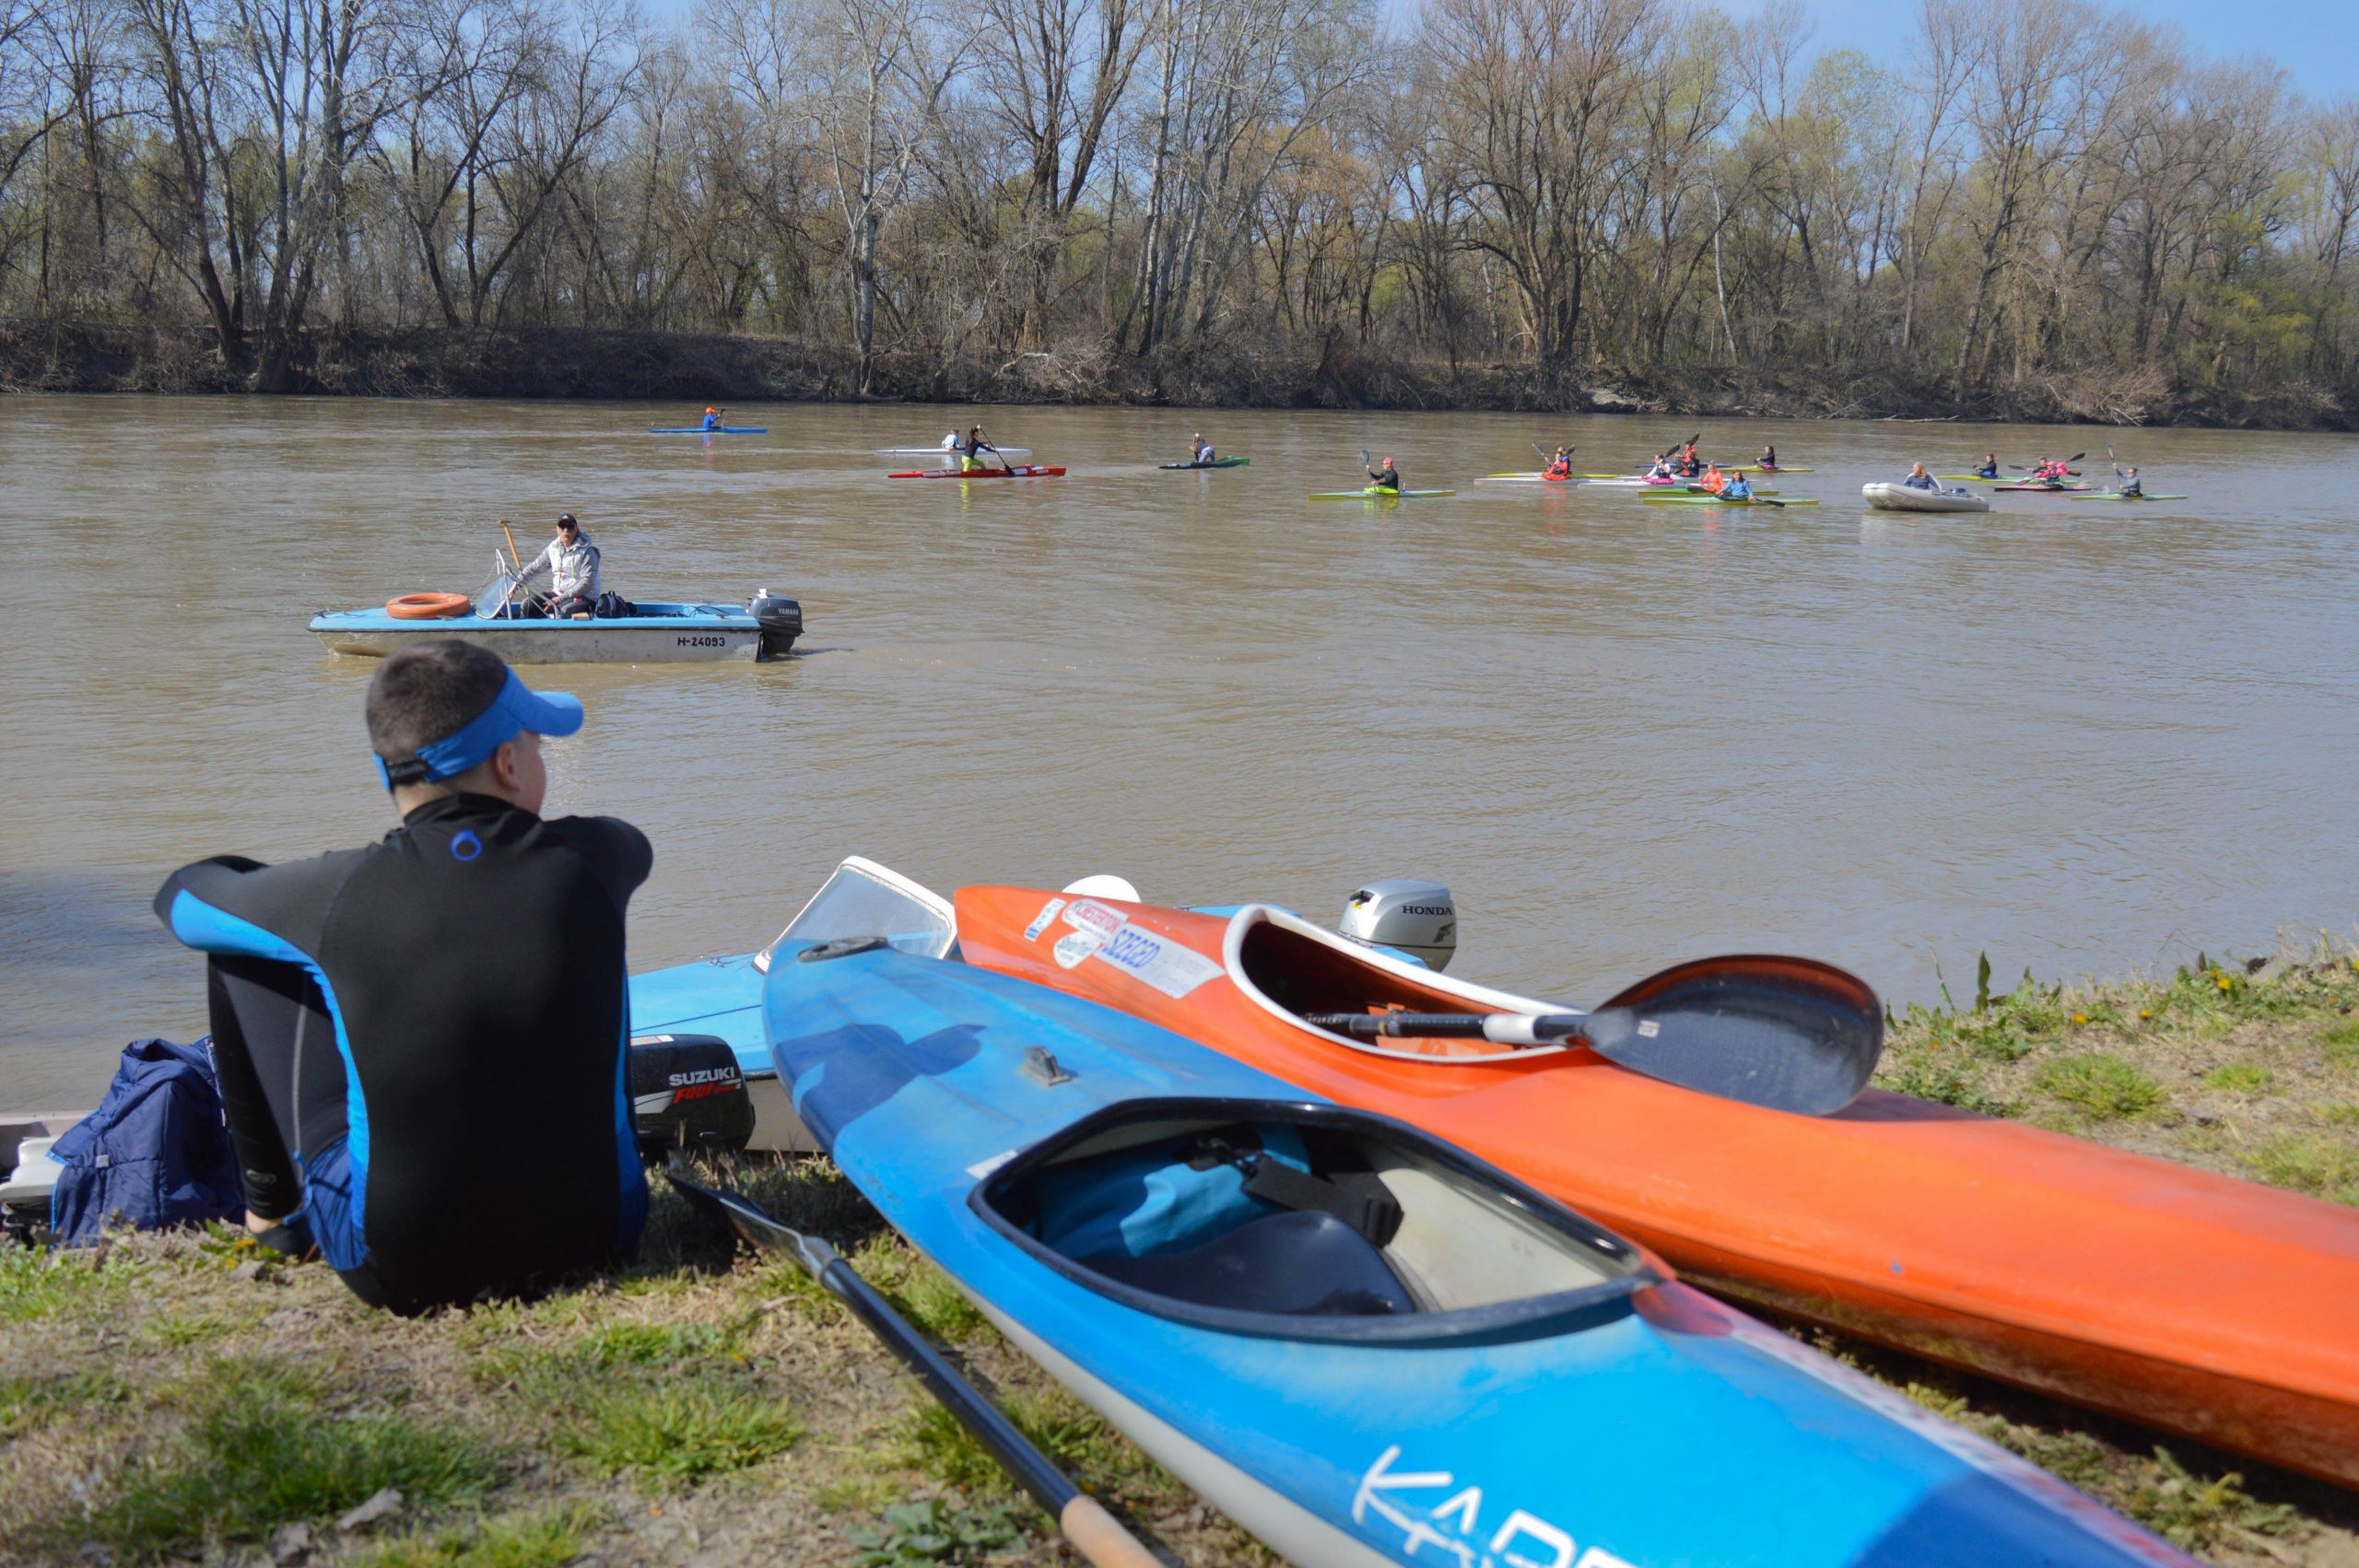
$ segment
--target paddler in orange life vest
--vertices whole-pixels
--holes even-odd
[[[1571,464],[1574,449],[1569,446],[1560,446],[1556,451],[1555,457],[1543,472],[1543,478],[1554,481],[1568,480],[1571,476]]]
[[[709,405],[704,413],[700,427],[708,432],[719,429],[722,422],[722,415],[717,408]]]
[[[1675,467],[1679,475],[1690,478],[1696,477],[1701,473],[1703,465],[1698,454],[1697,448],[1694,442],[1689,442],[1683,449]]]
[[[1727,478],[1716,462],[1708,468],[1701,477],[1700,483],[1704,489],[1714,494],[1720,493],[1727,482]]]

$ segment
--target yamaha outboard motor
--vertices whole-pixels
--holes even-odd
[[[757,592],[749,601],[746,611],[757,620],[760,633],[759,657],[766,660],[780,657],[789,651],[804,628],[802,611],[798,601],[765,588]]]
[[[1443,883],[1416,880],[1392,879],[1367,883],[1352,895],[1337,927],[1342,936],[1363,944],[1393,948],[1414,954],[1436,971],[1445,970],[1457,946],[1457,919],[1452,894]]]
[[[628,1043],[628,1073],[635,1132],[642,1158],[661,1159],[674,1148],[694,1154],[733,1153],[745,1149],[754,1131],[757,1113],[734,1052],[725,1040],[708,1035],[660,1035],[635,1037]]]

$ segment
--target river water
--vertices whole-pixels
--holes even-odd
[[[1073,471],[1060,481],[893,483],[872,448],[933,441],[969,409],[733,406],[769,436],[715,441],[643,434],[691,410],[624,404],[17,397],[0,400],[0,1107],[89,1103],[126,1039],[203,1032],[201,962],[165,936],[147,902],[174,866],[216,852],[279,860],[363,842],[393,825],[359,719],[371,661],[325,654],[304,626],[313,611],[482,581],[505,516],[531,548],[571,509],[604,548],[608,585],[631,597],[739,600],[762,586],[798,595],[810,628],[797,657],[773,665],[538,668],[527,678],[583,696],[591,723],[552,748],[552,810],[619,813],[651,833],[657,869],[631,912],[635,967],[764,942],[841,855],[865,852],[940,888],[1121,872],[1159,902],[1280,900],[1330,920],[1359,881],[1391,874],[1447,881],[1463,911],[1458,974],[1583,1003],[1683,957],[1766,947],[1851,966],[1896,1001],[1970,986],[1978,952],[2006,975],[2097,976],[2274,948],[2282,930],[2352,932],[2359,901],[2359,444],[2335,436],[1721,420],[1704,427],[1706,451],[1747,458],[1774,439],[1813,509],[1731,511],[1643,505],[1628,491],[1473,486],[1484,472],[1536,466],[1528,442],[1578,441],[1587,468],[1619,469],[1696,422],[1454,415],[984,409],[991,432]],[[2005,496],[1987,517],[1869,513],[1858,487],[1921,456],[1946,473],[1991,446],[2013,462],[2111,442],[2184,501],[2136,507]],[[1456,497],[1376,505],[1304,500],[1356,483],[1359,448],[1396,453],[1412,486],[1459,486]],[[1253,462],[1241,472],[1155,473],[1197,428]]]

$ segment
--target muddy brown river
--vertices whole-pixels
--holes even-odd
[[[2201,950],[2252,954],[2359,914],[2359,444],[2342,437],[1909,424],[1708,423],[1706,451],[1748,458],[1774,439],[1810,509],[1731,511],[1643,504],[1629,491],[1477,486],[1483,473],[1537,466],[1529,442],[1578,441],[1585,468],[1617,469],[1696,427],[1696,420],[981,409],[992,433],[1072,470],[1064,479],[989,484],[890,481],[872,448],[933,442],[971,409],[732,406],[769,436],[715,442],[644,434],[693,410],[631,404],[0,398],[0,1107],[88,1104],[128,1038],[203,1032],[202,961],[167,938],[148,902],[169,870],[213,852],[285,859],[361,842],[393,825],[359,719],[371,661],[326,654],[304,625],[313,612],[483,581],[505,516],[536,546],[561,509],[580,513],[624,595],[735,601],[764,586],[800,596],[810,629],[795,658],[772,665],[535,667],[527,678],[584,697],[589,725],[552,748],[552,810],[622,814],[653,837],[657,870],[632,908],[635,968],[762,943],[843,854],[864,852],[937,887],[1121,872],[1158,902],[1280,901],[1331,922],[1359,881],[1397,874],[1448,882],[1463,917],[1456,974],[1581,1003],[1686,956],[1766,947],[1851,966],[1897,1002],[1971,990],[1976,961],[2060,977],[2165,967]],[[2005,495],[1988,516],[1872,514],[1858,492],[1921,457],[1948,473],[1993,446],[2006,462],[2085,450],[2100,474],[2107,440],[2178,500],[2135,507]],[[1356,482],[1363,446],[1456,497],[1379,505],[1304,499]],[[1220,473],[1156,473],[1198,429],[1252,465]]]

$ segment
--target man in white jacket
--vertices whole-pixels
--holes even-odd
[[[563,618],[578,614],[591,614],[601,590],[601,551],[582,531],[573,514],[566,513],[557,520],[555,538],[542,554],[523,568],[519,579],[520,587],[546,571],[551,576],[552,589],[547,594],[534,596],[534,603],[551,617]]]

